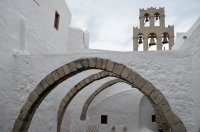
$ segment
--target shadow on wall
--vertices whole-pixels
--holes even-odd
[[[144,128],[141,128],[139,132],[154,132],[149,129],[142,127]]]

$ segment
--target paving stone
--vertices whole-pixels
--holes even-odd
[[[97,77],[98,79],[97,74],[94,74],[93,76],[96,81]]]
[[[89,61],[89,67],[95,67],[96,65],[96,60],[95,62],[94,58],[91,58],[87,61]]]
[[[83,79],[80,83],[81,87],[84,87],[85,85],[85,81]]]
[[[102,59],[97,58],[96,61],[96,68],[101,69],[102,67]]]
[[[81,62],[84,68],[88,68],[89,66],[89,60],[87,59],[83,59]]]
[[[187,132],[187,131],[182,122],[181,122],[177,123],[177,124],[172,126],[172,130],[175,132]]]
[[[78,90],[76,87],[73,87],[71,90],[74,95]]]
[[[108,72],[109,77],[110,76],[112,76],[116,77],[116,75],[111,72]]]
[[[62,111],[66,108],[63,107],[63,104],[60,104],[58,112],[58,116],[57,117],[59,118],[57,118],[60,122],[62,117],[63,116],[63,112],[65,111]]]
[[[77,89],[78,90],[82,89],[81,85],[79,84],[76,85]]]
[[[30,94],[28,98],[30,101],[34,103],[38,98],[39,96],[34,89]]]
[[[90,82],[93,82],[95,80],[97,80],[93,78],[95,77],[91,76],[89,78]],[[97,76],[97,75],[96,74],[96,76]]]
[[[70,97],[66,95],[63,100],[63,101],[68,102],[70,99]]]
[[[69,64],[68,66],[67,64],[63,66],[63,71],[64,69],[65,75],[66,75],[70,73]]]
[[[157,104],[161,102],[164,98],[162,94],[158,91],[155,91],[151,93],[150,97],[153,101],[156,105]]]
[[[107,59],[103,59],[102,65],[102,69],[105,69],[107,64],[108,59],[107,61]]]
[[[101,77],[100,73],[95,74],[97,75],[97,79],[101,78]]]
[[[60,78],[64,77],[65,73],[63,67],[60,67],[57,71],[58,74]]]
[[[99,73],[101,77],[105,77],[106,76],[106,72],[104,71]]]
[[[20,129],[22,126],[24,122],[23,119],[22,120],[19,116],[16,120],[14,127],[15,132],[16,131],[20,130]]]
[[[48,84],[51,85],[55,82],[52,75],[50,74],[46,76],[45,79]],[[44,89],[46,89],[45,87]]]
[[[73,62],[72,61],[69,65],[70,72],[73,72],[77,70],[76,64]]]
[[[36,92],[39,96],[42,92],[43,93],[44,90],[40,83],[39,83],[35,89]]]
[[[80,69],[84,67],[82,63],[79,61],[77,61],[75,62],[77,69]]]
[[[54,81],[56,81],[60,79],[58,74],[57,71],[55,71],[52,73],[51,74],[53,77]]]
[[[106,70],[111,71],[112,71],[114,67],[114,63],[110,61],[107,61]]]
[[[65,108],[64,107],[66,106],[66,102],[63,101],[61,102],[59,107]]]
[[[170,107],[167,101],[166,100],[162,100],[161,102],[157,104],[157,108],[158,106],[160,110],[161,109],[162,112],[165,113],[169,111],[170,111]]]
[[[137,76],[136,77],[134,81],[134,85],[138,88],[141,89],[146,83],[147,81],[139,75]]]
[[[23,107],[21,111],[20,112],[20,116],[19,114],[20,118],[25,119],[27,117],[28,113],[28,112],[30,109],[33,103],[28,100],[27,100],[25,105]]]
[[[178,123],[180,121],[174,113],[170,110],[171,111],[166,112],[165,115],[167,119],[170,124],[170,125],[174,125]]]
[[[134,84],[135,80],[135,79],[138,74],[132,71],[131,70],[127,78],[127,79],[130,83]]]
[[[90,82],[89,78],[83,79],[86,81],[84,82],[88,84]]]
[[[113,72],[114,73],[118,75],[120,75],[123,70],[124,66],[120,64],[117,63],[114,65]]]
[[[40,83],[41,87],[42,85],[43,91],[47,89],[49,85],[46,80],[46,78],[44,78]]]
[[[72,91],[70,90],[67,94],[67,95],[70,99],[73,95]]]
[[[150,96],[151,92],[154,92],[152,91],[156,88],[149,82],[147,82],[143,87],[141,90],[144,92],[142,93],[146,93],[144,94]]]
[[[130,69],[125,67],[122,72],[121,75],[122,78],[127,79],[128,76],[131,70]]]

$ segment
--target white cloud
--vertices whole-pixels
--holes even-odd
[[[200,0],[187,0],[183,2],[182,0],[138,0],[140,1],[132,0],[74,0],[66,0],[67,3],[72,13],[72,26],[80,27],[85,30],[87,29],[90,34],[90,48],[112,50],[127,50],[132,51],[132,26],[138,26],[139,22],[138,15],[139,17],[139,8],[160,7],[165,7],[166,21],[166,25],[175,25],[175,31],[181,32],[185,31],[192,25],[199,15],[200,9],[197,5],[200,5]]]

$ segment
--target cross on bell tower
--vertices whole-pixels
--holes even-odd
[[[165,15],[164,8],[165,7],[157,9],[152,7],[150,8],[144,9],[140,9],[140,14],[139,18],[140,22],[140,27],[134,27],[133,30],[133,45],[134,51],[137,51],[142,49],[143,51],[152,50],[171,50],[173,45],[174,45],[174,26],[172,25],[173,26],[168,25],[168,27],[165,27]]]

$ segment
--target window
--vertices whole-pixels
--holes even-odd
[[[156,116],[154,115],[152,115],[152,122],[156,122]]]
[[[56,10],[55,15],[54,26],[58,31],[59,27],[59,22],[60,16],[58,12]]]
[[[101,115],[101,124],[107,124],[107,115]]]

